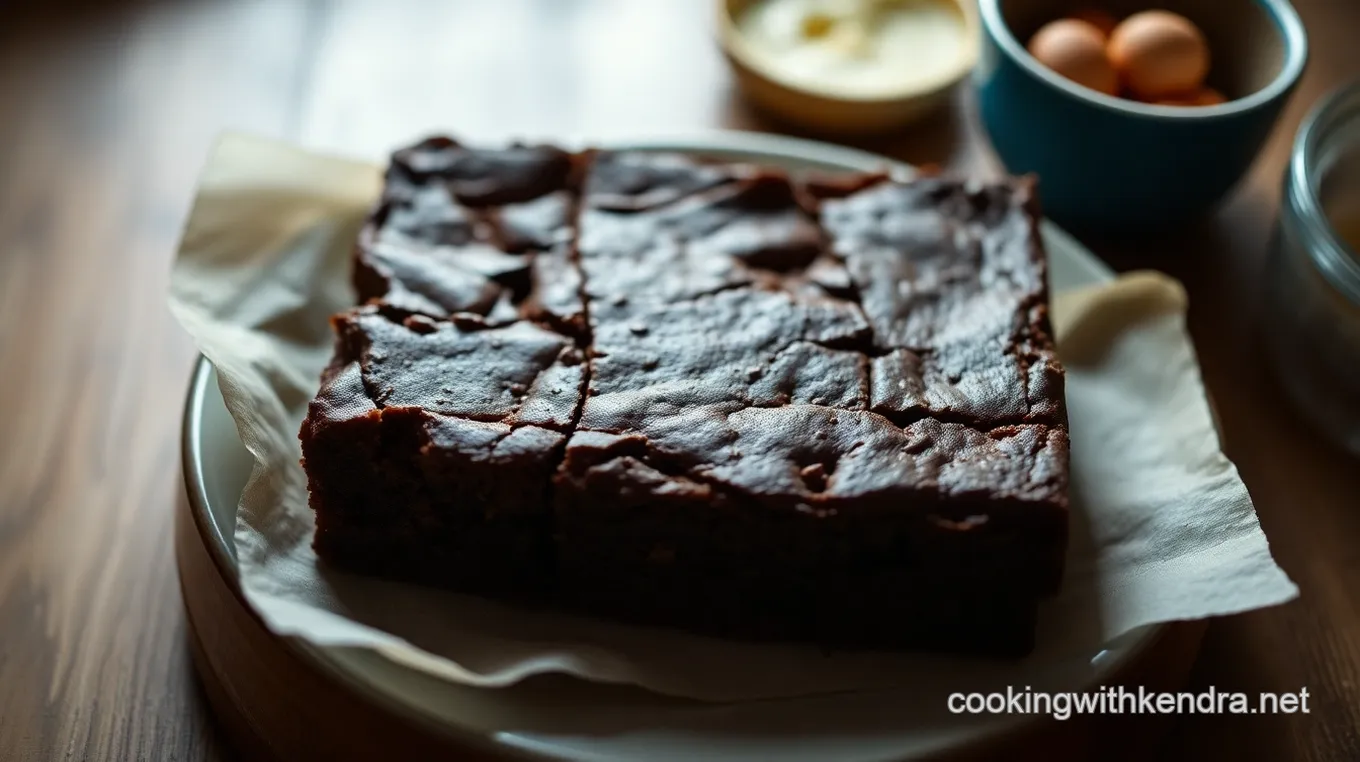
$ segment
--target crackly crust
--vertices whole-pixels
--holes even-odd
[[[349,568],[465,590],[546,597],[574,608],[723,635],[819,640],[831,644],[1023,652],[1032,641],[1035,600],[1058,585],[1066,539],[1067,442],[1062,369],[1053,350],[1034,186],[1026,180],[984,185],[932,177],[901,183],[876,175],[801,185],[780,171],[630,151],[575,155],[545,147],[474,150],[438,137],[397,152],[382,201],[356,247],[356,285],[367,306],[335,317],[339,347],[301,433],[322,559]]]

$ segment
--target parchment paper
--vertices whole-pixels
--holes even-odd
[[[223,397],[256,464],[240,501],[235,541],[245,595],[275,632],[320,644],[369,647],[396,661],[460,683],[488,687],[509,685],[535,673],[560,672],[595,681],[633,684],[664,694],[718,702],[902,686],[942,659],[918,654],[825,654],[811,647],[743,644],[527,610],[438,591],[355,577],[319,566],[310,546],[312,524],[296,432],[333,344],[326,317],[352,304],[348,260],[355,232],[380,189],[378,166],[317,156],[283,144],[228,135],[209,158],[172,275],[171,309],[218,371]],[[1156,273],[1138,273],[1104,286],[1058,295],[1053,310],[1067,382],[1072,444],[1073,540],[1062,594],[1043,605],[1034,665],[1098,652],[1101,644],[1144,624],[1231,614],[1293,599],[1298,591],[1272,559],[1246,489],[1220,447],[1184,323],[1185,295],[1177,283]],[[986,674],[992,663],[953,659],[960,673]]]

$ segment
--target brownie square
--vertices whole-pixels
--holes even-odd
[[[795,188],[787,176],[744,165],[715,166],[668,154],[605,153],[598,156],[586,176],[579,223],[578,250],[588,298],[596,302],[677,302],[745,286],[793,290],[818,286],[808,270],[833,280],[841,265],[823,254],[822,234],[815,221],[800,204]],[[848,274],[836,280],[848,284]]]
[[[526,595],[541,594],[552,578],[550,483],[580,399],[584,370],[580,352],[569,339],[526,322],[496,327],[436,322],[422,316],[396,317],[370,305],[336,317],[337,351],[302,429],[302,448],[317,525],[314,546],[323,561],[349,570],[479,592]]]
[[[728,636],[796,640],[857,647],[923,647],[1016,655],[1031,648],[1037,599],[1058,586],[1066,537],[1065,486],[1067,439],[1060,429],[1024,425],[985,433],[927,418],[903,429],[872,413],[793,404],[784,407],[695,410],[651,423],[645,432],[622,434],[580,431],[573,434],[556,484],[559,590],[570,605],[611,616]]]
[[[354,283],[361,302],[378,301],[396,309],[439,319],[466,312],[502,323],[525,317],[576,335],[584,330],[584,311],[572,253],[575,194],[582,157],[552,147],[517,145],[502,149],[472,149],[445,138],[432,138],[396,153],[388,170],[383,197],[360,236],[355,253]]]
[[[910,183],[879,182],[821,204],[821,220],[834,251],[846,264],[882,354],[873,362],[874,411],[901,421],[925,415],[986,426],[1015,421],[1063,422],[1063,374],[1054,350],[1047,312],[1046,262],[1037,230],[1038,208],[1032,180],[990,185],[929,176]]]

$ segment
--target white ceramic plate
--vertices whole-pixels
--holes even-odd
[[[568,678],[537,678],[507,689],[478,689],[448,683],[361,649],[322,648],[299,642],[294,644],[322,670],[358,689],[382,705],[456,737],[481,736],[517,757],[598,762],[631,759],[699,759],[735,762],[776,759],[791,762],[832,758],[848,762],[907,759],[990,742],[1033,717],[948,714],[945,703],[950,687],[935,682],[906,689],[726,705],[712,705],[660,697],[638,689],[591,684]],[[233,537],[237,504],[253,464],[224,405],[213,368],[202,360],[190,388],[185,423],[187,478],[194,508],[205,513],[213,541],[235,559]],[[648,141],[610,147],[681,151],[720,159],[748,161],[798,170],[832,171],[911,170],[879,156],[809,141],[752,134],[725,133],[692,140]],[[1073,653],[1022,675],[1026,682],[1078,690],[1095,685],[1128,661],[1156,633],[1153,627],[1125,635],[1095,652]],[[1054,292],[1110,280],[1114,274],[1067,234],[1047,222],[1043,228]]]

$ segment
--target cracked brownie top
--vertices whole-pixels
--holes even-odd
[[[801,183],[783,173],[744,165],[706,163],[681,155],[628,152],[573,154],[542,146],[477,151],[438,137],[397,153],[388,175],[388,188],[356,250],[355,284],[368,305],[334,319],[341,341],[321,397],[361,389],[370,405],[331,405],[337,416],[417,409],[427,416],[494,424],[556,430],[557,490],[623,489],[710,504],[754,503],[814,514],[913,510],[912,495],[957,502],[960,521],[987,500],[998,513],[1038,504],[1065,509],[1067,442],[1062,380],[1046,312],[1046,274],[1032,185],[1026,180],[982,185],[932,176],[901,183],[870,174],[837,184]]]

